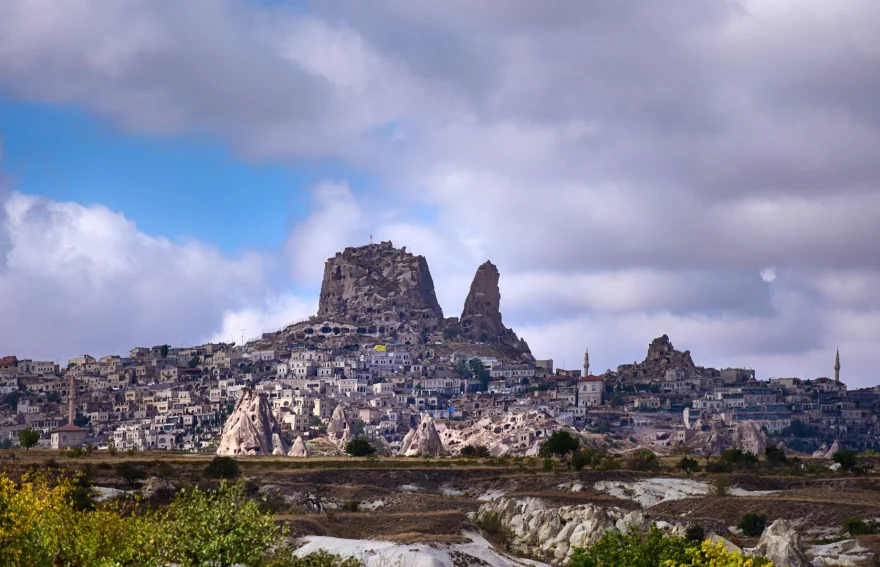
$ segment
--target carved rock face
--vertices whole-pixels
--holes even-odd
[[[433,420],[430,416],[425,415],[417,427],[409,431],[402,441],[400,450],[400,454],[407,456],[437,456],[443,454],[443,445],[434,424]]]
[[[437,300],[432,278],[425,258],[406,252],[405,248],[395,250],[390,241],[356,248],[350,247],[326,261],[319,303],[318,317],[349,324],[357,327],[382,326],[403,332],[421,332],[424,328],[435,329],[443,319],[442,310]]]
[[[302,436],[298,436],[292,445],[288,455],[292,457],[308,457],[308,451],[304,441],[303,442]]]
[[[280,426],[271,411],[271,407],[266,397],[249,389],[243,389],[232,413],[227,420],[223,428],[217,454],[224,456],[274,454],[286,454],[286,448],[280,436]]]
[[[338,405],[335,409],[328,424],[327,431],[329,441],[339,449],[343,449],[348,442],[355,439],[350,424],[345,415],[343,405]]]

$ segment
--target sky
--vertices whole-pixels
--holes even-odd
[[[529,0],[432,1],[134,0],[0,0],[0,354],[61,361],[80,354],[121,354],[133,347],[250,338],[315,314],[324,260],[346,247],[385,239],[427,257],[444,313],[458,316],[476,267],[488,259],[500,267],[503,321],[528,341],[535,356],[577,369],[588,346],[594,373],[645,358],[648,342],[664,333],[703,366],[755,368],[758,377],[829,376],[839,347],[843,381],[853,387],[880,384],[880,134],[880,6],[875,0],[815,2],[800,0],[561,0],[549,6]]]

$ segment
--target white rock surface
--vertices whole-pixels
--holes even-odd
[[[456,454],[466,445],[481,445],[487,447],[492,456],[498,456],[510,453],[515,454],[536,455],[541,442],[554,431],[565,426],[545,412],[536,410],[516,412],[509,412],[499,416],[484,417],[471,425],[463,428],[458,428],[445,423],[436,424],[439,436],[446,451]],[[520,439],[520,434],[531,434],[531,442],[525,443]]]
[[[539,498],[508,499],[502,497],[481,506],[476,514],[476,518],[489,513],[497,514],[503,525],[511,529],[515,538],[515,545],[529,554],[552,558],[553,564],[561,564],[567,561],[574,547],[584,547],[594,544],[606,530],[626,531],[631,525],[643,530],[649,529],[650,521],[642,511],[627,512],[618,508],[607,508],[589,504],[552,508]]]
[[[288,453],[289,456],[299,458],[308,457],[308,450],[305,443],[302,438],[302,436],[297,436]]]
[[[97,502],[103,502],[111,500],[124,495],[135,493],[137,491],[128,491],[107,487],[93,486],[92,491],[98,494],[93,498]]]
[[[404,545],[386,541],[345,539],[321,536],[307,536],[299,540],[303,545],[296,550],[295,554],[300,557],[322,550],[345,557],[356,557],[362,561],[366,567],[387,567],[391,566],[410,567],[455,567],[468,564],[485,565],[492,567],[548,567],[543,563],[501,555],[493,550],[488,542],[477,533],[464,533],[471,541],[460,544],[434,544],[430,546],[422,544]]]
[[[773,562],[776,567],[811,567],[809,562],[801,549],[800,536],[789,521],[782,519],[778,519],[765,529],[756,548],[747,548],[744,552],[748,555],[765,557]]]
[[[873,567],[877,565],[877,561],[870,551],[858,544],[856,540],[849,539],[829,544],[812,546],[806,552],[807,556],[811,558],[814,566],[819,567]]]
[[[343,406],[340,404],[335,408],[327,426],[327,433],[329,441],[338,448],[342,450],[348,442],[355,438],[350,425],[345,414]]]
[[[702,496],[708,494],[709,490],[708,483],[692,479],[678,478],[654,478],[634,482],[612,481],[602,481],[595,483],[594,488],[618,498],[634,501],[647,508],[663,502]],[[733,488],[728,492],[733,496],[759,496],[773,494],[775,491],[749,491],[738,488]]]
[[[226,456],[245,455],[259,455],[286,454],[287,450],[279,434],[280,426],[271,411],[271,407],[266,396],[245,388],[241,393],[232,413],[227,420],[223,427],[217,454]]]
[[[438,456],[444,453],[443,445],[432,418],[427,414],[425,414],[416,428],[410,430],[401,442],[400,454],[406,456]]]

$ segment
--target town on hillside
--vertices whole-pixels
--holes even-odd
[[[460,317],[445,317],[438,303],[426,259],[384,242],[342,251],[326,263],[317,315],[245,344],[217,343],[181,348],[164,345],[132,348],[127,356],[79,356],[62,365],[8,355],[0,359],[0,448],[17,446],[22,429],[39,431],[38,446],[130,450],[159,450],[239,454],[279,454],[299,456],[340,452],[345,442],[364,436],[386,454],[455,454],[468,445],[485,445],[491,454],[535,454],[539,442],[559,427],[569,429],[588,441],[621,452],[641,447],[666,455],[683,447],[697,454],[715,454],[735,444],[759,452],[772,439],[791,451],[824,454],[833,448],[880,449],[877,421],[880,393],[876,388],[849,391],[841,379],[839,353],[828,362],[834,377],[756,379],[754,369],[711,369],[695,365],[689,351],[677,351],[666,334],[649,343],[644,361],[593,375],[587,351],[581,369],[558,368],[552,360],[534,358],[526,342],[501,323],[499,270],[489,261],[478,268]]]

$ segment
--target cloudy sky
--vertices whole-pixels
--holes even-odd
[[[120,353],[136,345],[188,344],[273,330],[316,311],[323,260],[344,247],[387,238],[428,258],[444,313],[458,316],[475,268],[489,258],[500,268],[504,321],[528,341],[536,355],[575,368],[589,345],[594,372],[643,358],[649,340],[665,333],[701,365],[753,367],[760,376],[827,376],[839,344],[845,381],[852,386],[880,383],[880,122],[880,3],[875,0],[562,0],[548,4],[524,0],[381,0],[361,1],[203,0],[0,0],[0,355],[63,360],[79,353]]]

